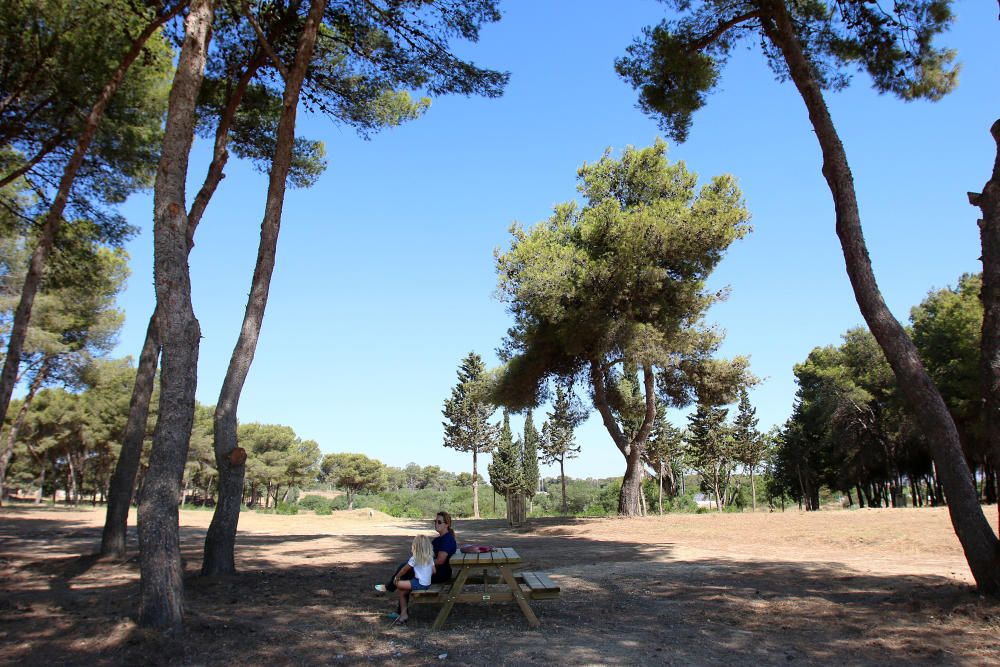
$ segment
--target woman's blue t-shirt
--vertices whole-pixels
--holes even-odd
[[[432,540],[432,551],[436,559],[438,552],[443,552],[447,553],[449,559],[457,550],[457,543],[453,533],[449,532],[443,535],[439,535]],[[443,565],[437,566],[437,570],[433,578],[435,582],[444,581],[450,581],[452,574],[450,564],[447,560]]]

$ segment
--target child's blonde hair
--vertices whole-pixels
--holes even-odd
[[[413,539],[411,550],[416,564],[421,565],[425,565],[430,564],[433,560],[433,555],[431,543],[427,536],[419,535]]]

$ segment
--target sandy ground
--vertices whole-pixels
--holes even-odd
[[[328,516],[279,516],[248,513],[241,516],[237,558],[240,575],[224,578],[199,578],[202,541],[212,514],[204,511],[181,511],[181,534],[187,576],[185,635],[166,639],[135,626],[139,588],[137,560],[104,563],[91,555],[99,545],[103,509],[0,508],[0,664],[57,664],[80,665],[157,664],[224,665],[459,664],[886,665],[1000,665],[1000,604],[977,596],[945,509],[916,509],[685,515],[631,519],[535,519],[526,529],[511,530],[501,521],[456,521],[459,542],[516,547],[532,570],[545,570],[562,588],[561,599],[531,603],[542,627],[530,629],[516,605],[458,605],[442,631],[430,631],[437,607],[415,606],[408,626],[392,625],[386,617],[394,602],[371,591],[407,553],[410,535],[432,532],[430,523],[399,520],[365,510]],[[995,525],[996,507],[985,508]]]

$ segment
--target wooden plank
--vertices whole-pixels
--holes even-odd
[[[548,577],[548,575],[542,572],[521,572],[520,574],[528,585],[534,590],[549,590],[560,591],[559,586]]]

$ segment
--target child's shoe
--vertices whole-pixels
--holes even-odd
[[[376,584],[374,587],[375,591],[379,593],[385,593],[387,590],[386,585],[382,584]]]

